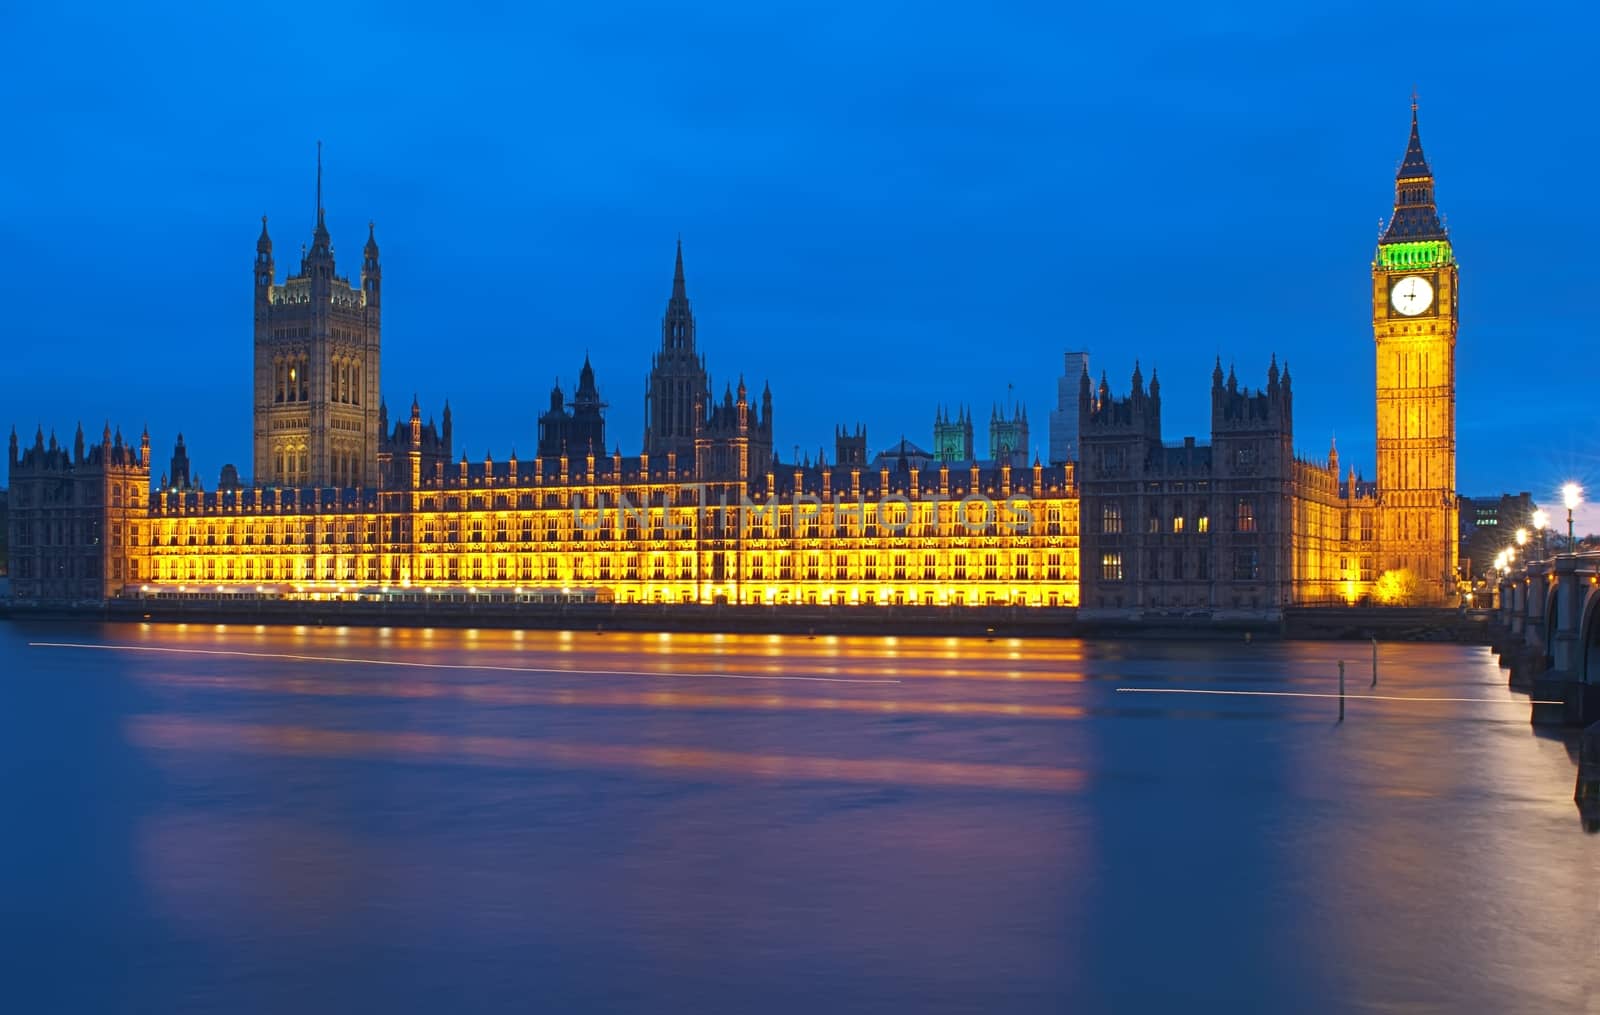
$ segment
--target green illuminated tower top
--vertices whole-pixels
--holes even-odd
[[[1417,103],[1413,97],[1411,131],[1406,152],[1397,173],[1394,211],[1379,245],[1376,260],[1378,267],[1397,269],[1417,269],[1435,267],[1451,263],[1452,254],[1447,231],[1439,217],[1434,196],[1434,179],[1421,145],[1417,115]]]

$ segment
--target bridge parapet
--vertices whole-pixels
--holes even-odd
[[[1600,551],[1576,554],[1564,554],[1527,562],[1521,567],[1502,574],[1497,587],[1496,621],[1499,631],[1493,641],[1515,689],[1530,691],[1535,702],[1532,719],[1537,723],[1587,724],[1600,719]]]

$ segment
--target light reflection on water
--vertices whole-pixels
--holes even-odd
[[[200,1008],[238,1011],[572,1009],[814,1011],[822,1007],[912,1010],[1545,1010],[1596,997],[1593,955],[1600,952],[1600,838],[1583,835],[1572,800],[1571,738],[1533,735],[1486,649],[1384,645],[1379,690],[1402,696],[1485,698],[1483,702],[1350,701],[1343,725],[1325,699],[1128,700],[1122,685],[1327,692],[1343,657],[1359,672],[1371,650],[1340,644],[1114,644],[1013,640],[131,625],[2,630],[5,776],[28,789],[0,855],[10,951],[69,1002],[31,1008]],[[80,956],[87,939],[107,958],[100,978],[42,975]],[[201,654],[27,647],[42,641],[190,650]]]

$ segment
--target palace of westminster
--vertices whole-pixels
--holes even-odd
[[[181,434],[168,469],[153,487],[149,435],[134,443],[109,428],[88,447],[80,428],[70,449],[38,431],[26,447],[11,433],[9,542],[13,597],[20,602],[87,601],[138,595],[265,595],[278,597],[575,596],[620,603],[1013,605],[1112,611],[1277,610],[1289,605],[1354,602],[1375,596],[1386,573],[1411,573],[1419,602],[1447,602],[1456,592],[1455,381],[1457,266],[1436,206],[1413,105],[1410,139],[1397,175],[1394,210],[1371,263],[1371,309],[1377,359],[1377,477],[1371,483],[1341,469],[1336,450],[1310,461],[1293,450],[1293,379],[1274,359],[1253,391],[1219,361],[1211,374],[1211,443],[1163,443],[1160,381],[1135,369],[1126,395],[1090,378],[1083,355],[1072,353],[1046,462],[1028,457],[1027,414],[1014,406],[991,414],[989,458],[976,457],[969,411],[937,412],[932,454],[905,441],[869,459],[864,429],[837,428],[833,460],[780,462],[775,454],[773,393],[736,384],[716,395],[697,342],[680,249],[646,391],[642,451],[606,451],[605,406],[587,359],[570,400],[558,386],[540,417],[535,457],[475,461],[456,456],[448,404],[437,426],[416,403],[392,420],[380,394],[382,266],[370,227],[357,284],[338,274],[318,192],[317,225],[297,271],[280,282],[264,218],[254,261],[253,474],[243,481],[230,466],[212,491],[195,481]]]

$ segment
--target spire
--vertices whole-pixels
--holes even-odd
[[[680,237],[677,243],[672,291],[663,321],[663,350],[684,350],[692,355],[694,348],[694,321],[686,290]]]
[[[1420,142],[1416,98],[1413,94],[1411,128],[1406,150],[1396,175],[1396,190],[1394,211],[1380,242],[1386,243],[1448,239],[1448,235],[1438,215],[1434,195],[1434,178]]]
[[[322,181],[322,142],[318,139],[317,144],[316,200],[316,211],[319,229],[323,222]]]
[[[258,253],[270,256],[272,249],[272,242],[267,228],[268,219],[266,215],[261,216],[262,228],[257,244],[257,249]]]
[[[331,257],[331,239],[325,223],[325,218],[322,200],[322,143],[319,139],[317,147],[316,200],[316,223],[311,251],[312,256]]]
[[[1397,173],[1397,179],[1427,177],[1432,175],[1421,144],[1418,123],[1418,107],[1417,96],[1414,90],[1411,105],[1411,128],[1407,148],[1401,165]]]
[[[1224,377],[1220,362],[1220,355],[1218,355],[1216,361],[1212,377],[1213,381],[1213,389],[1219,389],[1222,387]]]

